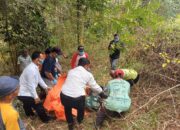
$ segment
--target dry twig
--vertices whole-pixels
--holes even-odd
[[[170,95],[171,95],[173,104],[175,115],[177,115],[176,107],[174,99],[172,94],[170,90],[169,89]]]
[[[180,84],[178,84],[168,89],[163,91],[151,98],[148,102],[143,105],[138,109],[133,112],[124,118],[124,119],[128,119],[131,115],[135,114],[135,113],[148,105],[148,104],[159,96],[166,92],[167,92],[180,86]]]

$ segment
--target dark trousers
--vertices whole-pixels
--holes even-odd
[[[85,103],[85,96],[81,96],[77,98],[73,98],[65,95],[62,93],[60,95],[62,104],[64,105],[66,119],[68,123],[69,124],[70,124],[74,123],[73,118],[72,112],[72,108],[78,109],[77,110],[77,120],[79,124],[81,123],[84,117]]]
[[[38,95],[42,102],[43,101],[46,99],[46,95],[47,95],[44,89],[40,86],[38,86],[39,90],[39,94]]]
[[[99,127],[97,128],[101,127],[103,123],[107,116],[108,117],[120,117],[124,115],[124,113],[120,113],[112,111],[109,110],[104,107],[101,106],[96,115],[96,127]]]
[[[118,63],[119,58],[115,59],[114,59],[110,57],[111,70],[115,70]]]
[[[139,76],[140,78],[139,73],[136,78],[134,80],[132,79],[126,80],[130,83],[131,87],[139,81]]]
[[[18,96],[18,98],[21,102],[22,100],[24,110],[26,115],[29,116],[34,116],[33,108],[35,110],[39,117],[43,122],[45,122],[49,120],[49,117],[48,117],[42,104],[42,103],[35,104],[35,102],[33,98],[32,97],[22,96]]]

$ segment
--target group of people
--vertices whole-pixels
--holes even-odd
[[[84,46],[78,46],[77,51],[73,56],[71,62],[71,70],[68,72],[67,77],[62,87],[60,94],[60,100],[64,107],[65,115],[69,130],[74,130],[75,124],[79,130],[83,129],[82,123],[84,118],[86,94],[85,89],[88,86],[91,90],[96,92],[100,97],[104,99],[104,103],[103,107],[101,106],[97,113],[96,124],[97,127],[100,128],[105,118],[107,113],[114,113],[112,112],[120,113],[128,110],[131,104],[131,100],[129,96],[130,88],[134,84],[138,81],[139,77],[138,73],[136,71],[127,69],[116,69],[117,62],[120,56],[120,49],[124,46],[121,42],[119,45],[119,37],[115,33],[113,42],[111,41],[108,48],[110,52],[110,57],[111,69],[110,74],[113,79],[109,81],[106,87],[102,89],[97,83],[92,74],[89,70],[90,66],[90,62],[88,58],[88,54],[84,50]],[[34,110],[42,121],[42,122],[46,123],[53,118],[47,114],[42,104],[43,103],[38,94],[36,89],[39,85],[46,93],[57,83],[57,78],[61,73],[62,69],[60,64],[58,60],[58,56],[61,55],[65,58],[67,57],[60,49],[56,47],[46,49],[44,58],[41,57],[42,53],[38,51],[33,52],[31,58],[29,56],[27,50],[24,51],[22,56],[18,57],[18,63],[20,66],[21,75],[20,76],[19,81],[13,77],[5,76],[0,76],[0,128],[3,130],[24,130],[25,128],[22,123],[17,112],[11,104],[14,99],[17,95],[19,100],[23,103],[23,107],[26,115],[31,118],[34,118],[35,115]],[[72,110],[73,108],[77,109],[77,124],[73,117]]]

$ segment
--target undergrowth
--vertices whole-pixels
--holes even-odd
[[[176,75],[171,74],[179,70],[179,65],[170,65],[169,67],[165,68],[162,67],[163,60],[157,53],[152,50],[146,51],[143,47],[139,45],[134,45],[136,46],[130,47],[121,56],[118,67],[123,68],[132,68],[136,70],[140,73],[140,80],[131,90],[132,105],[130,110],[126,113],[124,118],[115,118],[107,119],[104,123],[102,130],[165,130],[178,130],[180,127],[179,117],[180,109],[180,94],[179,87],[169,90],[168,89],[179,83],[179,73],[175,73]],[[94,45],[90,44],[85,45],[85,49],[89,54],[91,62],[91,70],[96,79],[99,84],[105,86],[110,79],[109,72],[110,67],[107,48],[109,42],[102,42],[104,43]],[[43,124],[39,119],[31,120],[26,118],[26,116],[23,116],[23,119],[27,127],[27,130],[38,130],[42,129],[49,130],[60,130],[67,129],[67,125],[66,122],[58,121],[53,121],[47,124]],[[93,112],[87,117],[85,117],[84,122],[85,130],[94,130],[95,112]],[[71,54],[68,59],[61,59],[62,65],[64,69],[64,73],[68,71],[70,67],[69,62],[70,64]],[[76,51],[76,47],[68,51]],[[141,106],[147,103],[144,107]],[[66,55],[69,53],[65,51]],[[157,94],[161,94],[160,95],[156,97]],[[159,93],[163,92],[162,94]],[[171,69],[171,71],[168,70]],[[23,115],[23,113],[20,114]]]

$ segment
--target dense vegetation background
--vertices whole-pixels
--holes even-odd
[[[60,59],[65,72],[71,67],[69,65],[72,54],[76,49],[79,44],[83,44],[90,57],[92,64],[92,71],[99,84],[105,85],[110,78],[109,74],[109,63],[107,47],[115,32],[120,35],[120,39],[124,42],[126,46],[121,57],[119,64],[119,68],[132,68],[136,70],[141,74],[141,78],[138,84],[133,88],[131,93],[132,101],[132,106],[130,110],[124,118],[107,120],[104,125],[103,130],[151,130],[176,130],[180,129],[180,67],[180,0],[0,0],[0,74],[3,75],[7,74],[12,75],[17,74],[17,57],[24,47],[29,49],[30,53],[34,50],[43,50],[49,46],[59,46],[69,57],[69,59]],[[41,124],[39,120],[33,121],[24,118],[28,130],[41,129],[66,129],[66,124],[58,121],[55,121],[49,124]],[[92,130],[95,113],[91,116],[85,119],[86,129]]]

